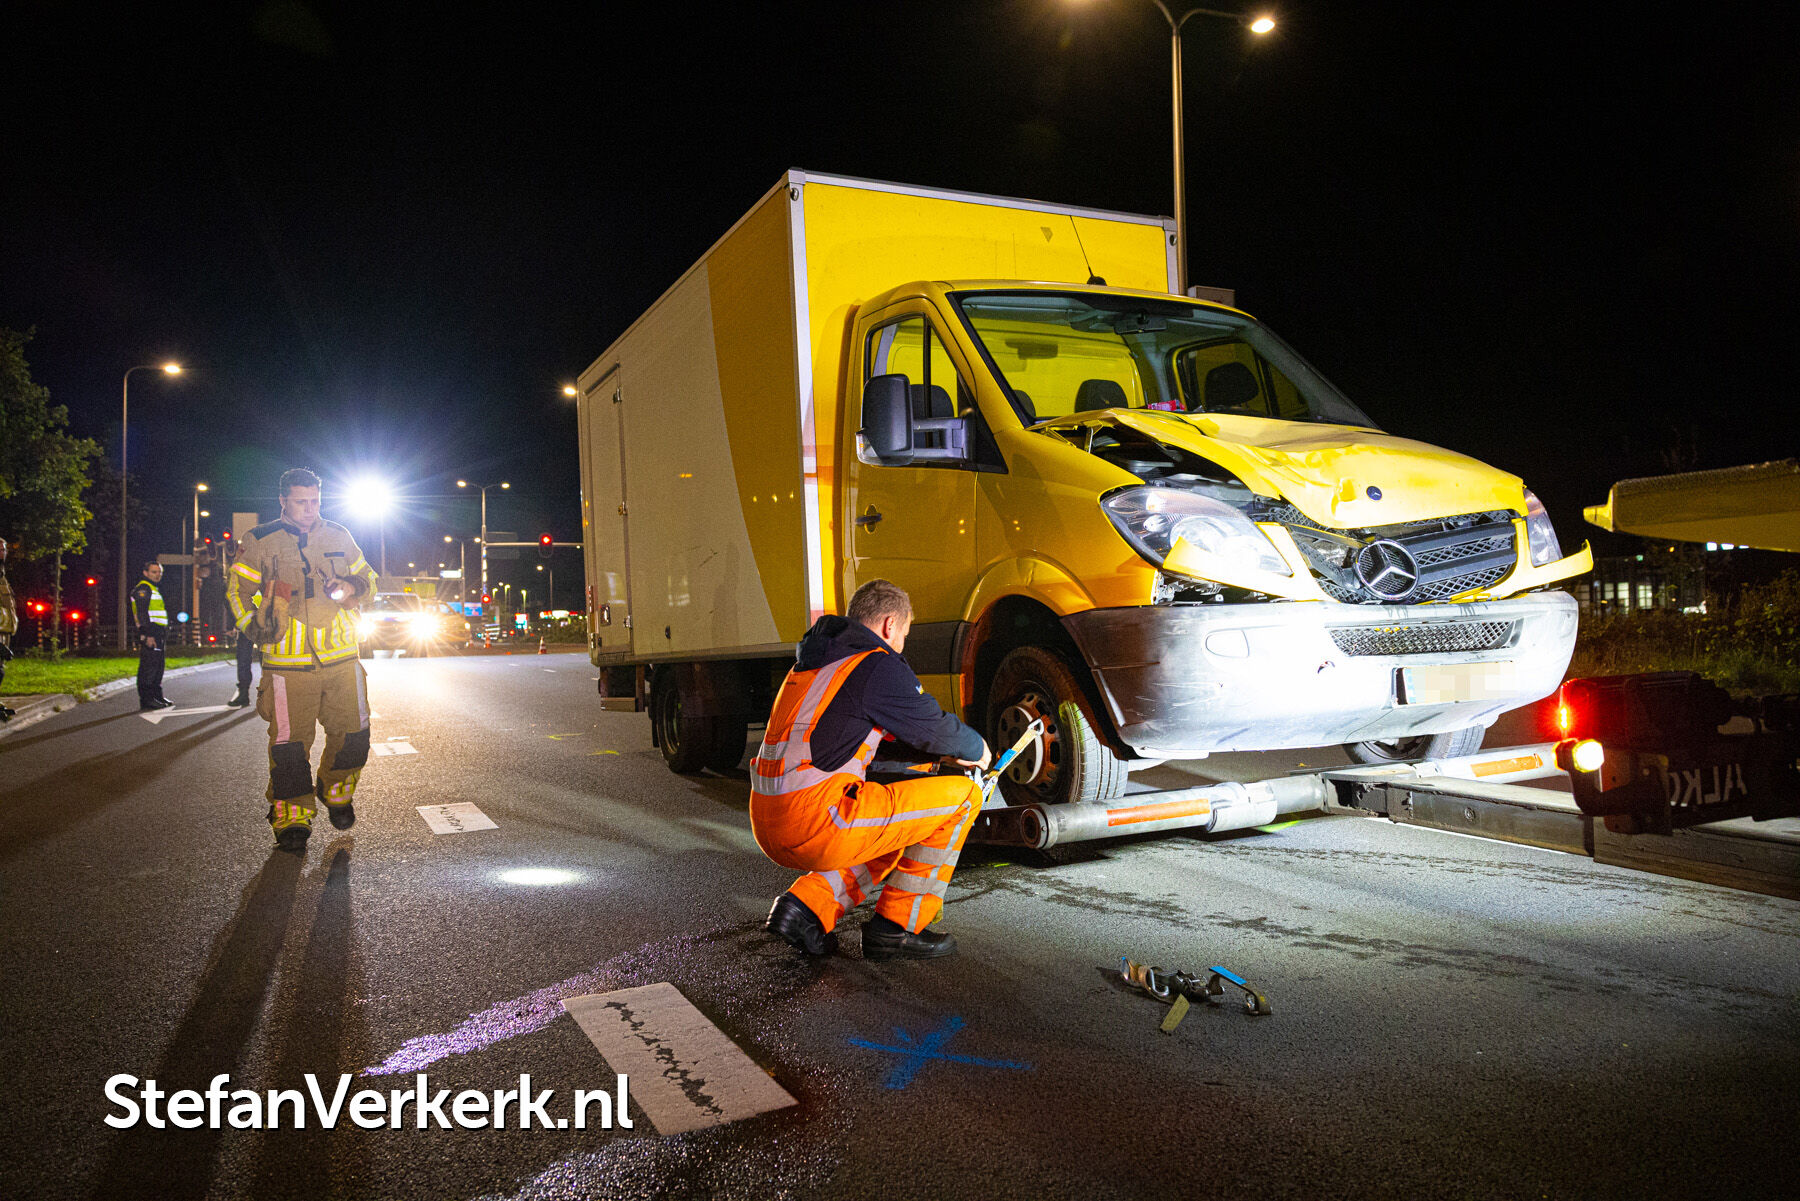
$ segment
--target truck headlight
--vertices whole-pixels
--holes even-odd
[[[1125,489],[1106,498],[1102,503],[1109,518],[1136,550],[1151,562],[1161,565],[1178,539],[1185,539],[1192,547],[1215,554],[1236,565],[1282,576],[1292,576],[1292,569],[1258,527],[1238,509],[1222,501],[1184,490],[1145,486]]]
[[[1525,517],[1530,561],[1533,566],[1542,566],[1562,558],[1563,554],[1551,521],[1543,504],[1530,489],[1524,489]]]

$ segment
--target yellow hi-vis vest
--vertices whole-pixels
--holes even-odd
[[[149,589],[150,597],[148,608],[148,616],[149,624],[158,626],[167,627],[170,623],[162,594],[156,584],[146,578],[139,582]]]
[[[374,593],[378,578],[343,525],[323,520],[308,534],[280,520],[255,527],[239,548],[239,557],[232,567],[228,598],[237,627],[246,630],[261,612],[273,614],[276,635],[271,641],[267,625],[259,629],[261,659],[266,668],[302,669],[333,664],[357,657],[359,641],[354,606]],[[329,593],[341,583],[349,592],[343,603],[331,600]],[[286,583],[288,596],[281,598],[277,583]]]

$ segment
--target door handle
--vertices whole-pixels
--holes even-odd
[[[856,518],[853,523],[868,530],[872,530],[876,524],[883,520],[883,515],[871,504],[866,513]]]

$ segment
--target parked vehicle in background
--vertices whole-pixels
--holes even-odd
[[[1220,752],[1343,744],[1364,761],[1447,757],[1474,749],[1497,716],[1552,693],[1562,678],[1576,635],[1576,602],[1556,585],[1592,567],[1587,548],[1565,556],[1542,506],[1517,475],[1383,430],[1265,326],[1226,303],[1174,294],[1173,225],[1157,218],[791,172],[580,376],[578,394],[589,646],[607,708],[650,709],[653,737],[675,771],[735,767],[807,625],[877,576],[906,588],[915,610],[904,652],[929,692],[1002,748],[1037,721],[1043,730],[1001,781],[1008,802],[1104,801],[1123,792],[1129,767]]]
[[[409,593],[379,593],[363,606],[358,616],[359,647],[361,658],[371,658],[376,650],[404,651],[414,657],[427,657],[434,652],[468,640],[468,623],[439,602],[426,600]]]

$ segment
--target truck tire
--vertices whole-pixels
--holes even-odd
[[[1067,663],[1055,653],[1038,647],[1021,647],[1010,652],[1001,662],[990,689],[984,730],[996,757],[1004,752],[1035,717],[1044,720],[1046,734],[1033,746],[1028,746],[999,779],[1001,794],[1009,805],[1044,803],[1106,803],[1123,794],[1128,781],[1126,764],[1101,743],[1079,706],[1080,685]]]
[[[710,722],[689,714],[673,671],[658,672],[651,700],[651,714],[657,742],[670,769],[679,774],[692,774],[700,772],[712,747]]]
[[[748,720],[740,716],[725,715],[710,719],[712,734],[706,760],[706,766],[715,772],[722,774],[731,772],[738,768],[744,758],[748,731]]]
[[[1366,764],[1387,764],[1447,758],[1471,754],[1479,750],[1487,727],[1472,726],[1458,730],[1432,735],[1421,735],[1382,741],[1373,741],[1345,744],[1344,749],[1354,762]]]

